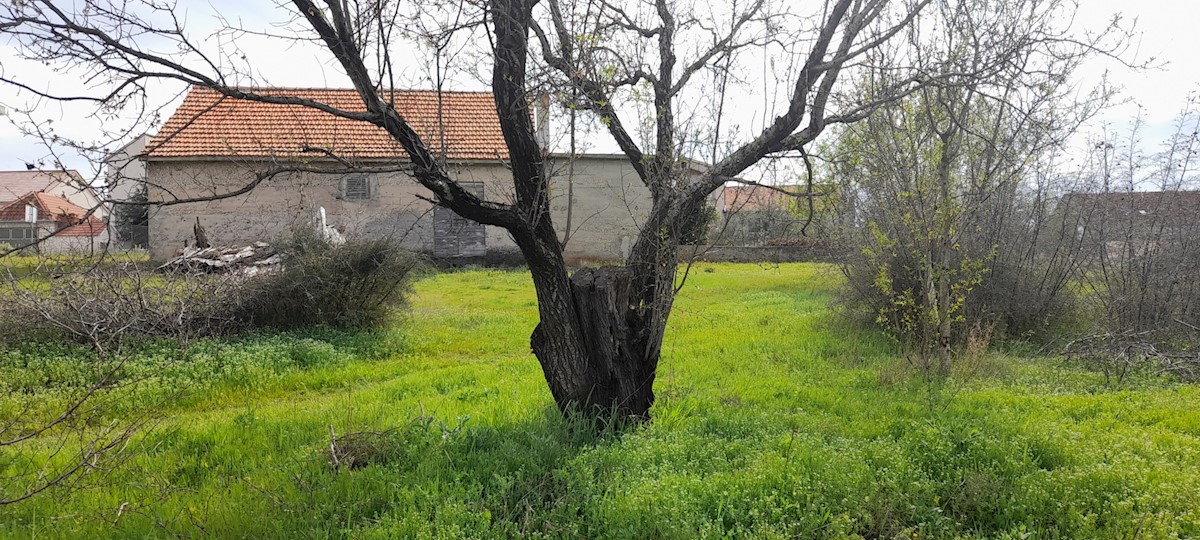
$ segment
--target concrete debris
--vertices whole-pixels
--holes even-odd
[[[159,266],[157,270],[190,274],[229,274],[249,277],[279,271],[285,259],[284,255],[265,242],[256,242],[251,245],[243,247],[209,247],[205,248],[185,247],[179,255]]]

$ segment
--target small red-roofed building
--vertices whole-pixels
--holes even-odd
[[[0,207],[32,192],[42,192],[62,198],[81,208],[88,209],[96,208],[94,215],[103,220],[107,216],[108,208],[102,204],[96,192],[78,171],[72,169],[56,170],[34,170],[0,171]]]
[[[63,197],[44,192],[31,192],[0,206],[0,242],[16,248],[33,245],[33,249],[43,253],[65,254],[70,253],[91,254],[106,248],[109,240],[106,224],[92,212],[77,205]]]

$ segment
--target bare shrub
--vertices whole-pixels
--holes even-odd
[[[1070,342],[1064,348],[1064,356],[1070,361],[1076,362],[1089,369],[1103,373],[1107,385],[1119,385],[1125,382],[1129,376],[1136,374],[1152,375],[1169,374],[1186,381],[1200,380],[1200,351],[1184,348],[1167,348],[1160,344],[1165,341],[1153,331],[1123,331],[1100,333],[1081,337]]]
[[[114,343],[132,338],[162,337],[186,342],[202,337],[226,335],[240,330],[240,324],[227,313],[227,302],[236,295],[237,281],[206,276],[186,276],[154,273],[135,263],[107,264],[81,262],[68,266],[47,266],[34,271],[34,277],[24,279],[8,276],[8,294],[0,313],[4,330],[0,337],[9,341],[26,339],[30,334],[56,333],[84,344]]]
[[[1200,193],[1175,190],[1166,190],[1158,192],[1077,194],[1076,198],[1087,199],[1092,217],[1082,233],[1094,248],[1082,278],[1093,304],[1103,316],[1106,327],[1115,332],[1152,332],[1159,337],[1171,337],[1172,333],[1163,331],[1174,328],[1176,337],[1187,337],[1182,327],[1174,326],[1175,319],[1194,320],[1200,316],[1200,285],[1194,277],[1200,273],[1200,226],[1197,222]]]
[[[964,310],[966,319],[973,324],[991,325],[997,335],[1046,342],[1077,322],[1078,296],[1069,285],[1081,265],[1081,248],[1075,233],[1076,224],[1060,215],[1062,203],[1058,195],[1078,183],[1079,178],[1047,171],[1057,165],[1052,156],[1039,162],[1023,182],[1014,189],[993,194],[991,203],[985,206],[981,226],[966,240],[977,245],[976,251],[990,251],[980,282],[973,289]]]
[[[418,257],[386,240],[358,240],[339,245],[330,244],[314,232],[305,230],[296,233],[289,241],[281,244],[287,259],[282,271],[246,280],[230,313],[248,326],[288,329],[319,325],[340,328],[371,328],[384,326],[391,321],[395,310],[405,306],[414,271],[422,265]]]
[[[1195,97],[1175,119],[1175,131],[1154,153],[1141,147],[1140,118],[1129,132],[1118,137],[1110,134],[1094,144],[1083,174],[1090,178],[1090,189],[1070,194],[1063,214],[1072,222],[1085,257],[1077,277],[1087,303],[1083,306],[1094,323],[1086,335],[1073,340],[1066,355],[1104,373],[1107,379],[1120,383],[1132,372],[1170,373],[1188,379],[1196,379],[1196,350],[1200,349],[1200,284],[1195,277],[1200,274],[1200,191],[1196,191],[1197,167],[1195,157],[1200,151],[1200,115]]]

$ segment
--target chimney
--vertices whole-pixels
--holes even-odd
[[[550,127],[549,123],[550,119],[550,95],[543,91],[537,94],[534,100],[534,117],[535,139],[545,152],[549,144]]]

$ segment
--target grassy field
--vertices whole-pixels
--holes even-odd
[[[318,331],[201,343],[185,354],[170,346],[147,346],[128,369],[133,384],[114,406],[114,414],[132,415],[152,407],[161,414],[154,428],[135,440],[129,463],[91,476],[76,491],[51,493],[0,510],[0,537],[490,538],[495,537],[638,538],[1200,538],[1200,387],[1139,379],[1118,388],[1105,386],[1102,377],[1060,364],[1059,360],[995,353],[968,361],[951,381],[935,389],[910,374],[891,343],[875,332],[845,323],[828,308],[840,278],[829,266],[797,265],[712,265],[695,268],[673,315],[659,372],[653,422],[618,435],[596,436],[560,420],[527,342],[537,316],[528,275],[519,272],[475,271],[435,275],[418,282],[412,315],[390,332],[357,335]],[[85,373],[73,348],[32,344],[0,352],[0,421],[23,403],[51,403]],[[335,432],[384,431],[369,467],[336,471],[329,463],[330,425]],[[0,451],[0,470],[36,456]]]

